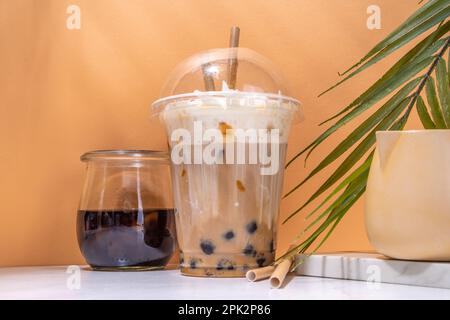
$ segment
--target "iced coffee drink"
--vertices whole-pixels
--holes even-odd
[[[180,270],[184,275],[224,277],[242,277],[248,269],[266,266],[273,263],[275,254],[277,222],[282,190],[285,158],[288,136],[293,118],[299,107],[295,99],[272,93],[231,90],[222,82],[221,90],[213,92],[195,92],[160,99],[154,104],[167,132],[171,154],[177,236],[181,253]]]

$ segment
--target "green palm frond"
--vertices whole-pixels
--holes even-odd
[[[389,55],[416,38],[420,35],[447,18],[448,16],[449,5],[448,0],[430,0],[420,8],[401,25],[383,40],[379,43],[364,57],[356,64],[351,67],[340,75],[344,75],[358,66],[358,68],[336,84],[320,94],[321,95],[333,89],[362,71]]]
[[[419,36],[433,28],[436,28],[420,41],[391,67],[383,76],[358,97],[335,115],[319,124],[323,125],[334,120],[333,124],[289,161],[286,166],[287,168],[302,155],[306,155],[305,162],[314,150],[343,126],[349,123],[372,108],[378,108],[341,142],[301,181],[287,192],[286,197],[292,194],[317,174],[342,157],[347,151],[352,150],[332,173],[311,196],[285,219],[285,223],[303,211],[320,196],[324,195],[325,199],[306,215],[306,219],[313,219],[298,236],[292,248],[281,257],[290,256],[296,253],[313,253],[325,242],[344,216],[352,206],[365,192],[370,165],[373,157],[376,131],[385,130],[402,130],[407,122],[414,105],[425,129],[450,129],[450,60],[446,64],[443,57],[449,46],[450,17],[450,2],[446,0],[430,0],[425,3],[403,23],[372,49],[358,62],[339,75],[344,78],[319,95],[332,90],[388,56],[405,45],[417,40]],[[390,97],[383,105],[377,106],[380,100]]]
[[[436,129],[436,125],[433,121],[430,116],[423,100],[419,95],[416,105],[417,112],[422,123],[425,129]]]

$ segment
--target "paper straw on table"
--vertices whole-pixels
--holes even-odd
[[[280,288],[282,285],[284,281],[286,276],[289,271],[292,264],[292,260],[290,259],[285,259],[276,266],[276,267],[270,278],[270,284],[272,288]]]
[[[273,266],[267,266],[265,267],[249,270],[246,274],[247,281],[248,280],[252,282],[264,279],[269,278],[275,269],[275,267]]]

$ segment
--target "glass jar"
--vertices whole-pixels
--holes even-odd
[[[77,234],[80,250],[89,265],[95,270],[151,270],[164,268],[175,251],[176,245],[176,237],[174,219],[174,211],[172,201],[169,161],[167,152],[136,150],[107,150],[87,152],[81,156],[81,160],[88,165],[77,216]]]

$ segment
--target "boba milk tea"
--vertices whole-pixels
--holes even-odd
[[[250,49],[240,48],[227,48],[207,51],[192,56],[178,66],[166,84],[163,97],[153,104],[153,112],[158,114],[166,129],[171,155],[177,233],[181,254],[180,259],[181,271],[184,275],[222,277],[242,277],[248,269],[266,266],[273,262],[276,245],[276,229],[282,189],[287,140],[291,124],[299,112],[299,101],[284,95],[285,91],[277,71],[268,60]],[[229,73],[230,58],[238,68],[234,79],[230,82]]]

